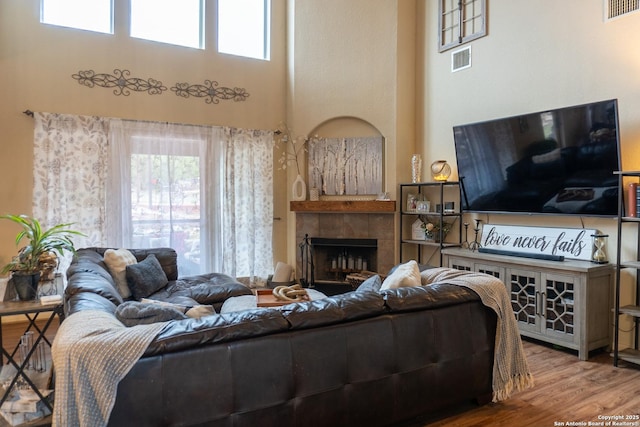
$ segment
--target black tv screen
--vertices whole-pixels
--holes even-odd
[[[587,104],[457,126],[453,129],[463,211],[486,213],[523,213],[562,214],[592,216],[616,216],[618,211],[618,177],[613,173],[620,170],[617,100],[607,100]]]

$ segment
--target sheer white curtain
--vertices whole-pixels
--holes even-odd
[[[225,202],[223,206],[224,252],[223,271],[233,276],[248,276],[252,282],[259,282],[273,272],[272,232],[273,218],[273,132],[269,131],[245,130],[224,128],[225,158],[225,175],[224,186]]]
[[[105,158],[107,151],[107,122],[102,118],[97,117],[47,113],[35,113],[34,144],[34,162],[33,215],[46,228],[62,223],[73,223],[72,228],[84,233],[87,237],[73,236],[75,247],[95,246],[104,243],[106,234],[105,223],[105,189],[104,184],[107,174],[107,165]],[[61,260],[60,271],[66,270],[69,260]]]
[[[212,127],[194,126],[166,123],[130,121],[112,119],[109,124],[111,162],[113,169],[108,185],[108,197],[115,212],[122,212],[122,215],[110,215],[107,221],[111,245],[125,247],[173,247],[178,253],[179,270],[181,275],[189,275],[221,270],[220,256],[222,252],[220,207],[222,199],[220,172],[222,168],[222,145],[219,141],[219,130]]]

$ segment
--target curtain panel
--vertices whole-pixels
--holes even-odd
[[[222,270],[235,277],[245,275],[245,272],[251,272],[250,281],[255,282],[273,272],[272,234],[273,218],[273,131],[244,130],[224,127],[225,161],[224,187],[225,201],[223,205],[224,254]]]
[[[34,160],[33,216],[41,222],[42,226],[48,228],[61,223],[73,223],[72,228],[83,232],[87,237],[73,236],[76,247],[96,246],[106,242],[106,190],[104,183],[108,174],[108,165],[106,160],[108,145],[107,121],[101,117],[80,116],[46,113],[35,113],[34,150]],[[60,268],[63,272],[71,260],[60,260]]]

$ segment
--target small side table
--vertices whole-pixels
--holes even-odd
[[[62,304],[56,304],[44,305],[37,301],[10,301],[6,302],[0,302],[0,364],[4,367],[6,357],[8,363],[14,366],[17,371],[9,386],[0,398],[0,405],[6,401],[17,382],[21,377],[28,384],[48,408],[53,411],[52,405],[43,395],[38,388],[25,372],[27,366],[39,343],[44,340],[50,348],[52,344],[45,335],[56,315],[61,323],[64,318],[64,313]],[[35,331],[33,345],[29,350],[21,364],[15,358],[20,346],[19,342],[10,354],[5,348],[2,339],[2,319],[7,316],[13,316],[16,315],[24,315],[28,320],[28,324],[24,332]],[[45,324],[42,328],[37,325],[36,321],[41,314],[48,317]]]

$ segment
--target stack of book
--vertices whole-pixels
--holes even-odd
[[[42,402],[37,394],[31,390],[23,390],[11,394],[10,399],[4,402],[0,408],[0,415],[12,426],[18,426],[36,420],[43,418],[51,414],[49,408]],[[43,394],[46,397],[50,396],[52,390],[45,390]]]
[[[24,380],[20,379],[13,387],[8,396],[6,401],[0,406],[0,415],[6,422],[12,426],[18,426],[39,419],[43,418],[51,414],[49,408],[42,402],[37,394],[27,386]],[[26,369],[25,372],[38,388],[43,396],[52,404],[53,390],[48,388],[51,378],[51,363],[45,371],[40,372],[32,369]],[[8,364],[3,366],[0,372],[0,381],[2,385],[1,392],[5,394],[5,388],[11,383],[11,379],[18,373],[12,364]]]
[[[46,417],[51,414],[51,410],[26,381],[24,375],[31,381],[51,406],[53,402],[53,392],[51,388],[52,368],[51,355],[48,347],[43,341],[34,347],[33,336],[33,331],[27,331],[21,338],[16,352],[16,360],[0,367],[0,396],[4,396],[5,400],[0,407],[0,417],[12,426],[17,426]],[[23,363],[24,369],[19,375],[16,363]],[[27,359],[28,352],[32,355]],[[6,425],[0,421],[0,425]]]
[[[631,183],[628,185],[627,198],[627,210],[625,216],[630,217],[640,217],[640,188],[637,183]]]

